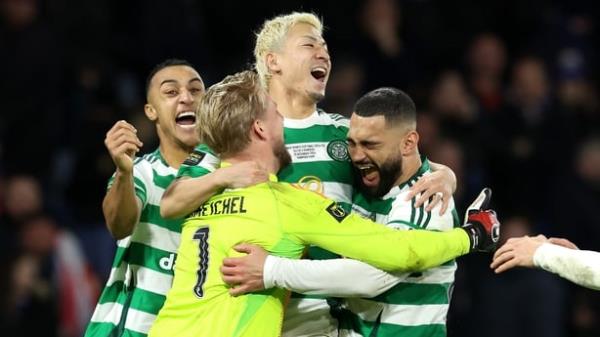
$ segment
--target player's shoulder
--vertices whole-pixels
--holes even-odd
[[[349,127],[349,119],[341,114],[333,113],[329,113],[320,108],[317,109],[317,113],[322,122],[326,125],[330,125],[337,128],[341,128],[347,130]]]
[[[294,184],[283,182],[272,182],[268,184],[274,196],[281,205],[294,211],[301,212],[307,215],[315,215],[322,211],[322,209],[333,202],[333,201],[315,192],[304,189]]]

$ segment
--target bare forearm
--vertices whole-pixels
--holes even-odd
[[[140,214],[138,201],[135,195],[135,192],[132,174],[122,173],[117,172],[114,179],[114,183],[108,191],[103,202],[103,211],[106,223],[109,230],[113,237],[117,239],[121,239],[130,235],[139,219]]]
[[[457,183],[457,179],[455,174],[448,166],[430,161],[429,163],[432,171],[440,171],[444,173],[448,178],[451,183],[452,191],[454,192],[456,191]]]
[[[224,186],[217,171],[198,178],[180,178],[172,183],[165,192],[161,200],[160,211],[162,217],[168,219],[172,219],[184,217],[195,210],[213,195],[219,192]]]

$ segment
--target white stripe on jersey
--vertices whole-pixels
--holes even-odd
[[[144,244],[151,247],[172,253],[176,253],[180,240],[181,234],[169,230],[154,224],[145,222],[140,222],[131,237],[131,241]]]
[[[91,322],[102,322],[111,323],[115,325],[119,323],[123,309],[123,305],[113,302],[98,304],[91,319]]]
[[[349,119],[343,117],[338,120],[333,119],[331,115],[327,113],[315,111],[313,114],[306,118],[302,119],[296,119],[284,118],[284,128],[303,129],[311,127],[315,125],[325,125],[342,126],[348,128],[349,126]]]
[[[446,318],[449,306],[450,305],[444,304],[410,305],[403,305],[388,304],[384,308],[381,318],[381,322],[384,323],[408,326],[412,326],[432,324],[446,324]]]
[[[287,148],[290,155],[293,163],[302,163],[320,161],[330,161],[334,160],[328,155],[327,148],[329,142],[308,142],[306,143],[302,143],[286,144],[286,148]]]
[[[173,276],[155,271],[151,269],[139,266],[132,266],[133,270],[137,269],[136,276],[137,278],[136,283],[136,287],[144,290],[166,296],[171,287],[173,279]]]
[[[129,330],[134,331],[145,334],[149,334],[148,333],[153,323],[156,318],[156,315],[154,315],[130,308],[128,311],[128,315],[125,324],[125,328]]]

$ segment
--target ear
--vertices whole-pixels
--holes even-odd
[[[267,68],[271,74],[275,73],[279,73],[281,72],[281,68],[279,64],[277,54],[273,53],[268,53],[266,56],[266,62]]]
[[[417,150],[419,138],[419,134],[415,130],[411,130],[413,131],[410,131],[404,136],[400,145],[401,147],[401,154],[404,155],[409,155],[413,154]]]
[[[156,111],[152,105],[150,104],[145,104],[144,106],[144,110],[145,114],[150,121],[156,121],[158,117],[158,115]]]
[[[258,119],[256,120],[255,120],[252,126],[252,132],[258,139],[263,140],[267,139],[267,135],[262,121]]]

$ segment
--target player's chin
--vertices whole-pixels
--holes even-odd
[[[325,97],[325,92],[323,91],[310,91],[308,94],[312,101],[313,101],[316,103],[322,101]]]

